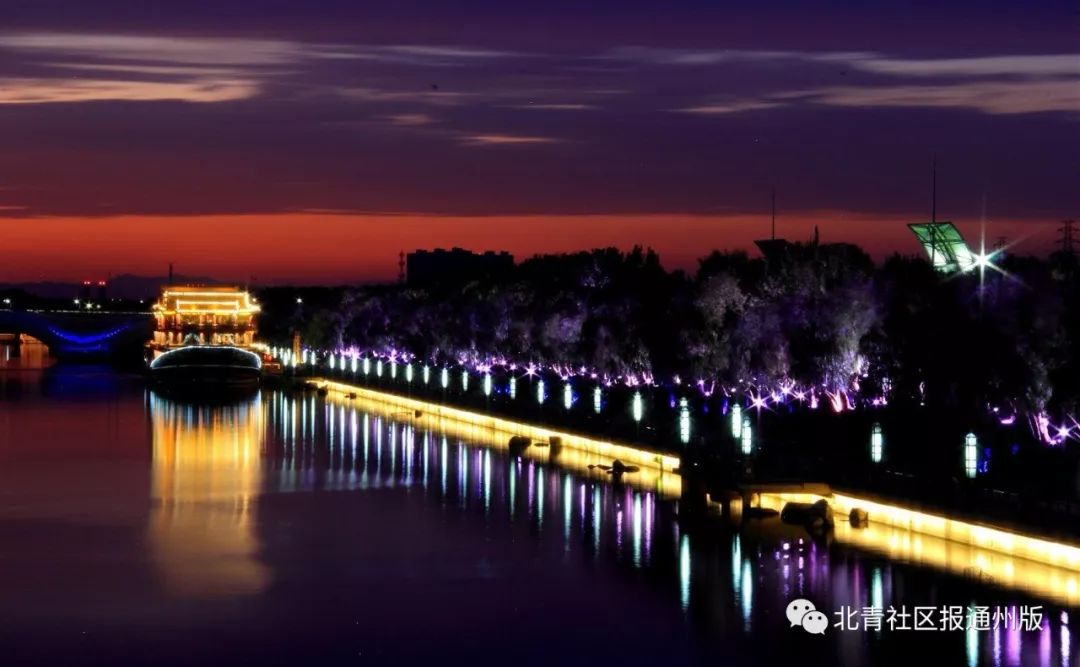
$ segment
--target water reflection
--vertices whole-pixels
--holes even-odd
[[[167,588],[182,596],[220,596],[257,593],[269,582],[268,569],[256,559],[258,546],[255,534],[255,503],[262,486],[260,449],[264,438],[265,425],[260,397],[232,406],[183,405],[149,394],[149,410],[152,426],[152,496],[159,505],[150,522],[149,544]]]
[[[846,521],[838,521],[833,536],[842,543],[887,556],[893,560],[916,563],[1005,588],[1018,590],[1073,606],[1080,603],[1080,551],[1076,547],[1015,535],[992,529],[843,495],[835,494],[834,501],[838,516],[844,517],[853,506],[868,509],[874,519],[867,526],[856,528]],[[779,510],[787,502],[812,502],[819,497],[805,494],[760,494],[760,506]]]
[[[14,344],[13,337],[9,334],[0,334],[0,370],[14,371],[19,370],[38,370],[47,368],[55,363],[55,359],[51,357],[47,346],[33,338],[24,335],[17,349]]]
[[[270,493],[378,489],[419,490],[439,507],[475,517],[487,525],[512,525],[519,519],[535,541],[557,541],[564,560],[575,553],[610,568],[649,572],[649,580],[670,590],[676,606],[710,637],[730,637],[733,630],[752,641],[788,629],[775,621],[789,600],[805,595],[830,614],[842,606],[882,609],[916,602],[917,598],[897,596],[895,581],[916,581],[930,598],[938,598],[937,584],[863,553],[957,570],[956,562],[982,562],[988,568],[1003,555],[958,554],[957,549],[969,549],[929,535],[914,535],[892,526],[874,526],[858,531],[839,524],[833,543],[816,541],[800,529],[743,519],[744,530],[729,531],[720,524],[680,526],[658,480],[612,485],[610,478],[595,478],[581,460],[569,456],[569,469],[558,467],[543,451],[509,454],[498,437],[451,423],[418,425],[414,414],[388,408],[364,410],[346,401],[303,395],[272,393],[235,406],[185,406],[154,396],[149,401],[153,438],[153,495],[161,504],[151,523],[151,543],[166,585],[180,595],[252,595],[264,590],[273,578],[272,568],[261,560],[257,526],[259,497]],[[1070,660],[1071,642],[1068,625],[1048,605],[1045,630],[1033,634],[1010,630],[960,632],[951,645],[961,663],[1003,665]],[[895,643],[898,635],[880,629],[837,637],[840,663],[866,663],[876,642]],[[1038,577],[1068,590],[1067,581],[1029,564],[1012,564],[1010,585]],[[731,609],[738,623],[733,624],[715,609]],[[1033,593],[1048,594],[1047,587],[1027,586]],[[1000,600],[999,592],[979,594]],[[548,517],[559,517],[552,528]]]
[[[838,529],[831,539],[816,539],[800,528],[745,518],[733,522],[680,520],[680,506],[663,485],[627,479],[622,485],[577,463],[563,467],[542,449],[511,454],[502,439],[475,430],[475,439],[450,423],[416,419],[414,413],[305,394],[267,393],[238,405],[186,406],[139,390],[111,410],[137,418],[140,481],[118,504],[143,505],[131,520],[139,536],[128,544],[115,532],[99,539],[151,572],[151,583],[129,583],[131,568],[108,568],[85,597],[108,600],[122,585],[137,588],[153,609],[190,604],[243,639],[308,642],[291,656],[312,656],[360,636],[367,645],[393,633],[392,656],[412,649],[416,635],[440,634],[445,642],[476,637],[476,656],[505,655],[540,633],[544,662],[567,661],[626,645],[625,661],[732,664],[904,664],[928,658],[941,665],[1069,665],[1075,656],[1068,613],[1049,592],[966,578],[954,568],[941,568],[927,556],[940,550],[923,535],[918,552],[880,545],[915,543],[915,538],[883,526],[880,537],[861,542]],[[842,606],[959,605],[1045,606],[1042,631],[957,631],[932,634],[882,630],[845,632],[830,628],[825,637],[809,637],[786,623],[783,610],[794,596],[808,597],[830,616]],[[55,530],[55,510],[41,501],[33,513],[0,514],[5,563],[34,563],[44,574],[29,583],[0,569],[0,582],[19,604],[0,602],[0,621],[24,618],[27,601],[71,605],[45,584],[51,563],[36,550],[20,551],[28,536]],[[17,466],[17,456],[42,451],[26,426],[16,442],[0,437],[0,479],[16,508],[47,479]],[[132,434],[85,421],[81,449],[98,449],[105,435],[132,440]],[[5,405],[13,423],[31,424],[39,409],[24,396]],[[63,480],[86,476],[85,461],[65,451],[49,465],[74,464]],[[101,517],[86,508],[92,536],[100,533]],[[23,527],[37,515],[53,521],[48,529]],[[110,613],[88,603],[87,619]],[[77,532],[66,543],[78,548],[86,534]],[[206,634],[190,633],[184,641],[206,642]],[[100,466],[92,474],[108,480]]]

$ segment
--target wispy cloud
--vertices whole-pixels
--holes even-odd
[[[994,77],[1009,76],[1042,77],[1063,76],[1080,77],[1080,54],[1057,54],[1053,55],[1021,55],[934,59],[904,59],[880,57],[863,58],[850,61],[854,67],[869,72],[898,76],[921,77]]]
[[[972,109],[983,113],[999,115],[1052,112],[1067,112],[1080,113],[1080,85],[1074,80],[1048,80],[1044,81],[985,81],[946,85],[926,85],[843,87],[830,87],[786,93],[777,97],[831,106],[848,107],[922,107]]]
[[[400,90],[388,90],[365,87],[348,87],[335,90],[343,97],[360,101],[380,103],[415,103],[432,106],[457,106],[462,104],[472,96],[470,93],[446,91],[436,89]]]
[[[778,100],[746,99],[720,103],[711,103],[677,109],[673,111],[703,115],[719,115],[732,114],[750,111],[760,110],[784,106],[784,102]]]
[[[704,115],[724,115],[789,106],[808,105],[855,108],[920,108],[965,109],[993,115],[1006,115],[1055,112],[1080,113],[1080,85],[1074,80],[1032,80],[1010,81],[980,80],[970,82],[946,84],[835,86],[777,92],[762,96],[705,103],[672,110],[677,112]]]
[[[133,74],[155,76],[200,77],[231,76],[242,76],[246,73],[244,69],[235,67],[220,67],[193,65],[158,65],[136,64],[85,63],[77,62],[46,62],[47,67],[65,70]]]
[[[636,49],[621,54],[655,64],[678,65],[696,65],[740,62],[746,64],[785,60],[804,65],[839,64],[851,71],[874,76],[860,85],[826,86],[796,90],[779,89],[742,97],[707,98],[700,103],[674,109],[679,112],[704,115],[723,115],[805,104],[823,106],[865,108],[911,107],[965,109],[993,115],[1080,111],[1080,54],[1021,55],[928,59],[908,59],[863,52],[747,51],[691,51],[656,49]]]
[[[735,63],[747,64],[786,61],[814,64],[828,63],[845,65],[858,71],[901,77],[985,77],[1018,76],[1036,77],[1067,76],[1080,77],[1080,53],[995,55],[958,58],[925,58],[919,59],[895,57],[880,53],[857,51],[754,50],[746,49],[714,50],[696,50],[641,47],[623,47],[610,51],[598,57],[605,59],[660,65],[700,66]]]
[[[427,114],[421,113],[405,113],[390,115],[386,117],[393,125],[409,127],[423,126],[431,124],[435,122],[434,118]]]
[[[0,48],[17,51],[42,53],[54,57],[61,55],[74,55],[120,61],[215,65],[277,65],[294,62],[303,51],[297,43],[287,41],[239,38],[209,38],[104,34],[56,33],[17,33],[13,34],[0,34]]]
[[[67,33],[34,32],[30,33],[0,33],[0,49],[57,56],[77,56],[104,60],[199,65],[230,65],[263,66],[293,64],[307,60],[338,59],[374,60],[418,65],[441,66],[456,62],[531,57],[527,54],[455,45],[392,45],[334,44],[286,40],[222,37],[192,37],[99,33]]]
[[[513,57],[524,57],[528,54],[516,52],[501,51],[471,47],[451,46],[407,45],[379,47],[381,51],[423,56],[431,56],[445,58],[478,59],[491,59]]]
[[[500,134],[482,134],[478,135],[469,135],[462,137],[461,142],[467,145],[478,146],[497,146],[532,145],[562,143],[560,139],[549,137]]]
[[[644,47],[620,47],[599,55],[600,59],[658,65],[702,66],[733,63],[754,63],[796,60],[820,62],[855,61],[875,57],[875,54],[866,52],[822,52],[783,50],[739,49],[699,50]]]
[[[510,108],[522,109],[539,110],[569,111],[586,110],[594,110],[598,108],[596,105],[580,103],[528,103],[530,104],[510,105]]]
[[[238,80],[219,80],[184,82],[158,82],[79,79],[73,80],[21,78],[0,78],[0,104],[34,104],[84,102],[114,100],[137,101],[160,101],[167,100],[200,103],[221,102],[249,98],[258,93],[258,87],[254,82]]]

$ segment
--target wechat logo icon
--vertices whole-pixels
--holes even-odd
[[[801,626],[809,634],[824,634],[828,624],[828,617],[822,612],[818,611],[813,603],[805,599],[797,599],[790,602],[786,609],[786,615],[791,627]]]

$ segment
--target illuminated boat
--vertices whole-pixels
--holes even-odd
[[[157,356],[150,364],[150,373],[154,382],[176,390],[189,390],[193,392],[255,389],[259,384],[262,373],[262,359],[256,352],[236,347],[221,345],[212,346],[190,345],[168,350]]]
[[[247,291],[235,286],[211,286],[188,285],[164,287],[158,302],[153,307],[156,324],[153,341],[148,345],[150,374],[155,383],[176,390],[203,392],[242,390],[257,387],[263,373],[264,355],[260,353],[254,339],[256,333],[255,318],[260,308]]]

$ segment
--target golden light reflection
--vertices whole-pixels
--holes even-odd
[[[166,587],[173,593],[187,598],[254,594],[263,589],[269,581],[269,570],[256,559],[259,545],[255,532],[254,501],[261,484],[260,446],[265,430],[260,398],[233,406],[195,406],[176,403],[150,394],[150,413],[152,425],[152,495],[158,506],[150,522],[149,545]]]
[[[9,369],[40,369],[50,367],[56,361],[50,355],[48,347],[36,339],[24,334],[19,347],[19,356],[15,356],[14,336],[9,334],[0,334],[0,368]]]
[[[611,477],[603,470],[589,465],[609,465],[616,459],[640,469],[636,472],[623,475],[623,483],[639,490],[653,491],[663,498],[678,498],[681,494],[681,477],[676,471],[680,459],[671,455],[568,433],[441,405],[421,400],[392,395],[332,381],[317,380],[330,391],[329,397],[333,402],[348,404],[371,414],[412,421],[416,426],[498,450],[509,450],[509,441],[514,436],[525,436],[535,443],[549,443],[553,436],[561,439],[561,446],[553,453],[553,447],[532,445],[524,449],[522,455],[541,463],[550,463],[584,476],[607,480]],[[351,394],[357,398],[347,398]]]
[[[835,514],[835,538],[840,542],[884,555],[889,558],[944,570],[993,585],[1022,591],[1069,605],[1080,604],[1080,550],[1077,546],[1024,535],[999,528],[966,522],[854,495],[839,493],[824,494],[802,493],[760,493],[760,507],[781,510],[787,502],[814,502],[823,498],[829,502]],[[846,519],[854,507],[868,512],[869,521],[865,528],[855,528]]]

